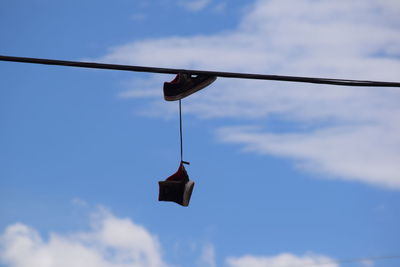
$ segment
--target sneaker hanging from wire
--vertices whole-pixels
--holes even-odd
[[[189,74],[185,73],[178,73],[176,77],[170,82],[165,82],[163,87],[164,93],[164,99],[167,101],[174,101],[182,99],[204,88],[212,83],[216,80],[216,76],[202,75],[193,76]]]
[[[194,181],[189,180],[189,177],[185,169],[182,160],[178,169],[174,174],[170,176],[164,181],[159,181],[159,196],[158,201],[167,201],[174,202],[183,206],[188,206],[189,204],[192,193],[194,186]]]

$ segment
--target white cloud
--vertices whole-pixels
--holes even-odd
[[[86,201],[79,198],[73,198],[71,201],[72,204],[80,207],[88,207],[88,203]]]
[[[39,232],[30,226],[20,223],[9,225],[0,236],[0,264],[10,267],[67,267],[71,266],[78,267],[165,267],[170,266],[162,258],[160,244],[156,236],[152,235],[147,229],[128,218],[119,218],[103,207],[99,207],[91,216],[90,229],[84,232],[71,232],[67,234],[51,233],[48,238],[43,238]],[[306,266],[316,264],[323,264],[328,267],[334,267],[338,266],[332,258],[318,254],[308,253],[302,256],[297,256],[288,252],[273,256],[255,256],[249,255],[241,257],[227,257],[225,263],[230,267],[250,266],[255,267],[287,267]],[[217,266],[214,246],[210,243],[205,243],[197,261],[197,266],[204,266],[213,267]],[[183,248],[179,248],[180,255]],[[197,246],[194,242],[194,251]]]
[[[215,250],[213,245],[211,244],[207,244],[203,246],[203,247],[200,259],[198,263],[198,266],[205,267],[216,267]]]
[[[143,227],[133,222],[129,219],[125,219],[117,218],[104,208],[93,215],[92,227],[89,232],[85,232],[63,235],[52,233],[48,240],[44,240],[36,230],[26,225],[19,223],[14,224],[8,227],[0,238],[0,262],[12,267],[68,267],[66,266],[83,267],[161,267],[166,265],[162,260],[159,243],[156,237],[152,235]]]
[[[225,10],[227,5],[226,2],[222,2],[222,3],[217,4],[214,9],[215,12],[221,12]]]
[[[374,262],[371,260],[362,260],[361,262],[362,266],[369,267],[370,267],[374,266]]]
[[[398,152],[398,145],[400,141],[399,126],[390,127],[358,126],[340,126],[304,133],[274,134],[261,132],[255,129],[239,127],[220,129],[219,134],[222,141],[243,144],[248,151],[254,151],[261,154],[272,154],[294,158],[299,166],[308,170],[332,176],[364,182],[374,185],[400,189],[399,168],[400,156]]]
[[[102,60],[127,64],[170,67],[265,73],[397,81],[400,75],[400,2],[391,0],[320,1],[304,0],[295,1],[285,0],[258,1],[254,3],[242,19],[238,28],[232,31],[209,35],[152,39],[131,43],[113,48]],[[201,118],[238,118],[238,125],[255,124],[266,130],[254,132],[223,126],[219,133],[230,130],[229,134],[219,135],[222,141],[238,143],[253,151],[294,158],[309,170],[327,173],[331,177],[359,181],[390,188],[400,189],[400,138],[400,90],[380,88],[354,88],[229,79],[219,79],[211,87],[188,98],[184,111]],[[170,106],[162,104],[160,75],[138,83],[134,86],[141,89],[122,93],[122,97],[152,97],[157,100],[147,109],[158,112],[161,117],[168,113]],[[269,117],[301,126],[301,131],[294,129],[280,134],[272,132],[268,126]]]
[[[198,11],[203,9],[209,4],[211,0],[184,0],[179,2],[180,5],[188,9],[189,10],[194,11]]]
[[[237,258],[233,257],[227,259],[226,262],[229,267],[249,267],[247,266],[256,267],[300,267],[317,266],[322,265],[326,267],[338,267],[339,265],[332,259],[328,257],[320,255],[314,254],[307,254],[303,256],[298,256],[288,253],[283,253],[276,256],[267,257],[259,256],[255,256],[249,255]]]

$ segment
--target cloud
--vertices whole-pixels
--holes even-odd
[[[362,260],[361,263],[361,265],[366,267],[370,267],[374,266],[374,262],[371,260]]]
[[[339,177],[381,186],[400,189],[399,168],[400,156],[398,152],[399,133],[400,127],[396,126],[392,128],[368,126],[338,126],[305,133],[273,134],[269,133],[263,133],[255,129],[239,127],[227,127],[219,130],[220,139],[229,142],[243,144],[246,151],[253,151],[262,154],[270,154],[289,157],[295,159],[299,167],[315,172],[329,176]],[[382,136],[390,136],[384,140]]]
[[[203,246],[203,247],[200,259],[198,263],[198,266],[205,267],[216,267],[216,261],[215,256],[216,258],[214,246],[211,244],[207,244]]]
[[[221,12],[225,10],[227,5],[227,4],[226,2],[222,2],[222,3],[217,4],[214,9],[215,12]]]
[[[150,233],[147,229],[128,218],[119,218],[103,207],[98,207],[96,211],[91,214],[91,220],[90,229],[84,232],[56,233],[51,233],[48,238],[43,238],[38,231],[31,227],[22,223],[16,223],[8,226],[0,236],[0,264],[10,267],[67,267],[71,266],[78,267],[165,267],[172,266],[163,261],[161,247],[157,237]],[[334,267],[338,266],[332,258],[318,254],[310,253],[300,256],[288,253],[285,253],[273,256],[257,256],[249,255],[241,257],[229,257],[224,261],[228,267],[238,267],[245,266],[260,267],[264,266],[273,267],[282,267],[311,266],[317,264],[323,264],[328,267]],[[212,243],[206,243],[202,247],[199,257],[195,256],[197,262],[189,263],[204,266],[213,267],[217,266],[215,249]],[[198,243],[194,243],[194,251],[200,252],[195,248]],[[181,255],[181,247],[178,254]],[[364,263],[370,265],[369,261]]]
[[[143,227],[128,219],[117,218],[108,211],[104,209],[99,209],[93,216],[91,230],[87,232],[76,233],[63,235],[52,233],[48,240],[44,240],[36,230],[24,224],[18,223],[8,226],[0,239],[0,262],[11,267],[68,267],[66,266],[83,267],[163,267],[168,266],[162,261],[160,246],[156,237],[151,234]]]
[[[104,61],[138,65],[295,75],[396,81],[400,75],[400,2],[389,0],[321,1],[259,0],[250,6],[236,29],[211,35],[181,36],[144,40],[115,47],[100,60]],[[400,167],[399,163],[400,153],[400,90],[389,88],[355,88],[230,79],[218,79],[216,83],[187,99],[186,112],[203,119],[231,118],[236,119],[235,125],[222,125],[217,132],[221,141],[236,143],[251,151],[296,159],[296,164],[309,171],[327,174],[320,176],[362,182],[387,188],[400,189]],[[121,97],[146,98],[150,99],[147,111],[158,112],[159,117],[168,115],[171,107],[162,103],[160,76],[154,76],[146,80],[138,80],[132,90],[122,93]],[[242,125],[257,125],[258,131],[243,130]],[[277,122],[293,125],[290,129],[280,129]]]
[[[203,9],[212,1],[210,0],[186,0],[178,2],[179,4],[189,10],[194,11],[198,11]]]
[[[38,231],[31,227],[22,223],[16,223],[8,226],[0,236],[0,264],[11,267],[67,267],[71,266],[79,267],[170,267],[162,258],[160,244],[156,236],[152,235],[147,229],[128,218],[119,218],[115,216],[108,210],[99,206],[96,211],[91,214],[90,230],[83,232],[72,232],[67,234],[51,233],[47,239],[43,238]],[[256,267],[267,266],[271,267],[304,266],[315,264],[328,263],[326,267],[338,267],[331,258],[316,254],[307,254],[303,256],[297,256],[287,253],[268,257],[245,256],[241,257],[226,257],[226,264],[231,267],[251,266]],[[204,266],[213,267],[217,266],[214,246],[210,243],[205,243],[197,261],[197,266]]]
[[[86,201],[79,198],[73,198],[71,201],[72,204],[77,206],[80,207],[88,207],[88,203]]]
[[[328,257],[320,255],[314,254],[307,254],[303,256],[297,256],[293,254],[288,253],[284,253],[276,256],[267,257],[259,256],[255,256],[249,255],[237,258],[233,257],[227,259],[226,262],[229,267],[246,267],[250,266],[255,267],[306,267],[317,266],[322,265],[326,267],[338,267],[339,265],[332,259]]]

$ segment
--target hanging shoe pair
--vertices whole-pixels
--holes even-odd
[[[193,76],[189,74],[185,73],[178,73],[176,77],[170,82],[165,82],[163,87],[164,93],[164,99],[167,101],[174,101],[182,99],[204,88],[212,83],[216,80],[216,76],[201,75]]]
[[[194,186],[194,181],[189,180],[188,175],[184,167],[183,162],[181,162],[177,171],[177,172],[170,176],[164,181],[159,181],[159,196],[158,201],[169,201],[174,202],[183,206],[188,206],[189,204],[192,193]]]
[[[159,181],[159,201],[169,201],[174,202],[183,206],[188,206],[189,204],[194,186],[194,182],[190,180],[183,164],[190,164],[182,160],[182,130],[181,131],[181,161],[177,172],[170,176],[164,181]],[[185,73],[178,73],[172,82],[165,82],[163,87],[165,100],[170,101],[174,101],[179,100],[179,107],[181,107],[181,103],[180,100],[206,87],[216,80],[216,76],[198,75],[194,77],[192,75]],[[182,122],[181,117],[180,117],[180,129],[182,129]],[[180,109],[180,116],[181,116],[181,108]]]

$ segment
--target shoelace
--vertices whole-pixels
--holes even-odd
[[[191,162],[184,161],[183,158],[183,141],[182,124],[182,106],[180,98],[179,101],[179,114],[180,130],[180,153],[181,163],[183,163],[189,165],[190,163]]]

